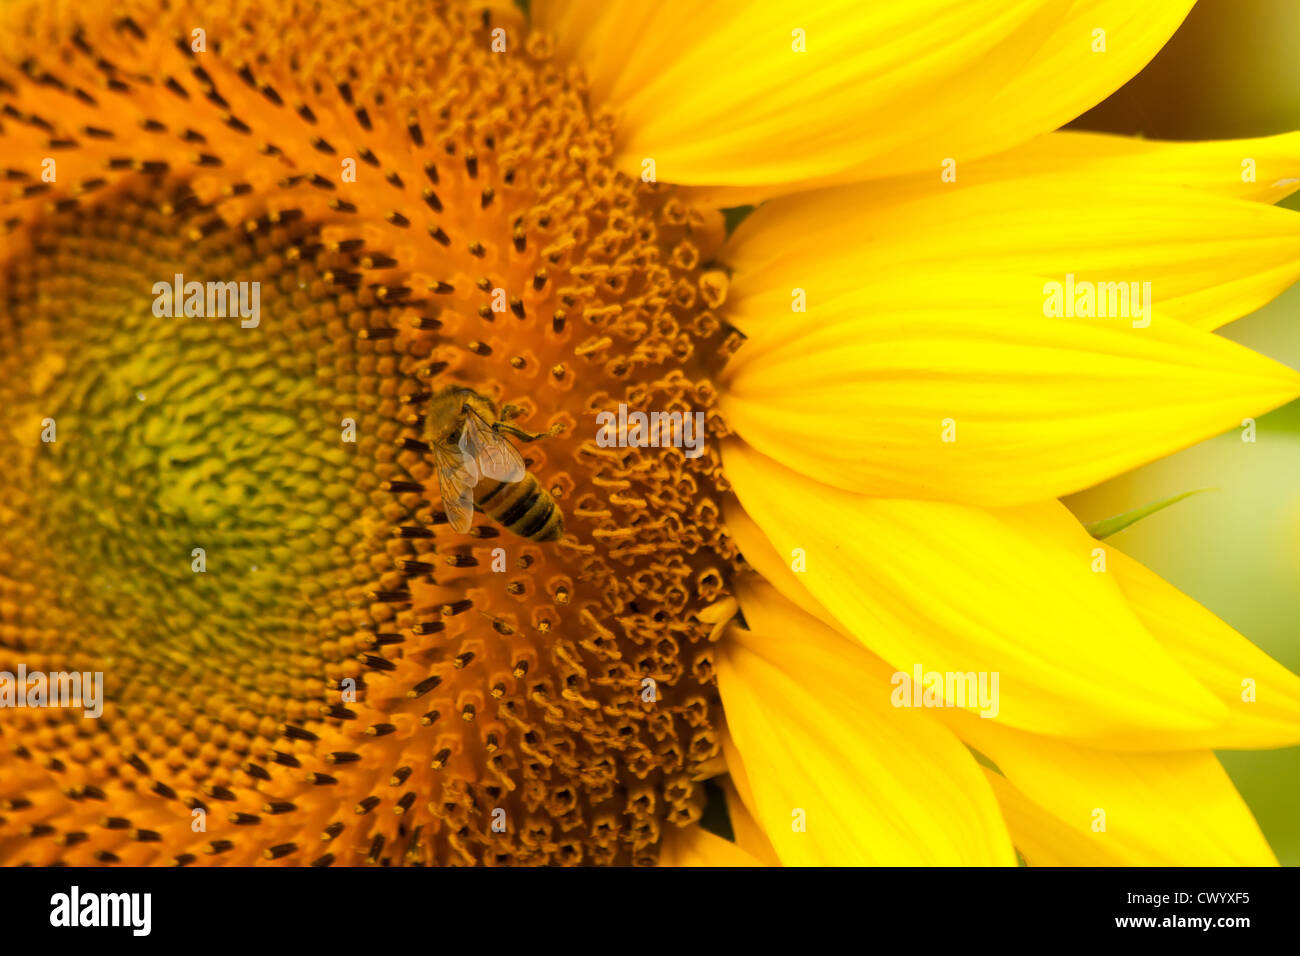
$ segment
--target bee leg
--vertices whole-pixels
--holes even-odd
[[[556,435],[561,431],[563,426],[558,424],[545,432],[531,433],[503,421],[497,421],[491,425],[494,432],[499,434],[504,433],[515,437],[524,442],[531,442]]]

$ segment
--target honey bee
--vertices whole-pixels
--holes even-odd
[[[558,540],[564,532],[563,514],[552,496],[526,468],[522,456],[506,436],[511,435],[529,443],[556,433],[557,429],[541,433],[529,433],[506,422],[503,416],[512,406],[504,407],[500,418],[493,402],[471,389],[459,386],[448,386],[431,395],[423,429],[432,450],[443,506],[452,528],[462,534],[470,529],[475,505],[496,522],[521,537],[541,542]]]

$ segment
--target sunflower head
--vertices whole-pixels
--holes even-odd
[[[697,771],[719,753],[711,632],[699,614],[723,597],[736,557],[720,521],[723,486],[715,441],[691,459],[680,450],[599,443],[595,415],[620,406],[706,416],[709,439],[723,437],[712,376],[739,339],[710,311],[724,293],[705,267],[721,239],[721,217],[612,167],[613,121],[590,112],[581,73],[554,60],[547,35],[521,31],[517,17],[448,6],[418,13],[408,4],[291,6],[230,3],[214,6],[129,4],[114,15],[33,4],[15,14],[0,75],[8,172],[0,382],[18,453],[3,460],[2,669],[103,673],[106,699],[98,721],[69,710],[12,710],[0,725],[8,752],[1,843],[13,862],[382,862],[650,862],[664,827],[695,822],[704,802]],[[530,481],[564,513],[562,540],[530,540],[482,506],[465,534],[448,526],[426,416],[433,396],[453,386],[547,437],[520,445]],[[56,173],[43,183],[39,158],[49,153]]]

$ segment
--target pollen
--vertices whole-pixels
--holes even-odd
[[[722,218],[664,187],[615,172],[616,118],[593,110],[582,75],[514,10],[388,2],[349,4],[152,3],[125,0],[104,11],[69,3],[10,4],[0,42],[0,390],[7,440],[0,466],[0,672],[103,674],[103,714],[58,706],[0,708],[0,862],[45,865],[652,864],[665,829],[699,820],[705,774],[720,755],[721,710],[712,669],[716,619],[740,560],[720,518],[725,493],[714,377],[740,340],[717,311],[726,298]],[[539,440],[518,445],[529,472],[564,514],[560,540],[531,541],[477,511],[467,534],[450,528],[423,423],[430,394],[448,384],[475,390]],[[597,415],[621,408],[705,416],[703,451],[597,442]]]

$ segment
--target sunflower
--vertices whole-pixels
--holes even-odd
[[[1,211],[0,384],[10,440],[0,465],[0,671],[103,676],[102,712],[9,704],[0,715],[0,859],[12,864],[757,864],[1273,863],[1272,852],[1211,751],[1300,743],[1300,682],[1209,613],[1079,524],[1057,498],[1229,428],[1300,394],[1300,376],[1211,332],[1280,293],[1300,272],[1300,222],[1271,204],[1294,187],[1296,137],[1199,144],[1139,142],[1056,130],[1137,73],[1176,29],[1191,4],[980,0],[699,2],[376,3],[124,0],[112,8],[26,1],[5,7],[0,40],[0,134],[8,182]],[[466,524],[440,453],[469,434],[471,415],[523,460],[518,481],[485,482]],[[1047,287],[1151,283],[1156,307],[1126,315],[1049,314]],[[601,418],[646,413],[682,427],[612,438]],[[912,673],[995,678],[994,700],[974,699]],[[726,802],[730,840],[700,826],[711,793]],[[446,395],[467,395],[451,431],[435,426]]]

